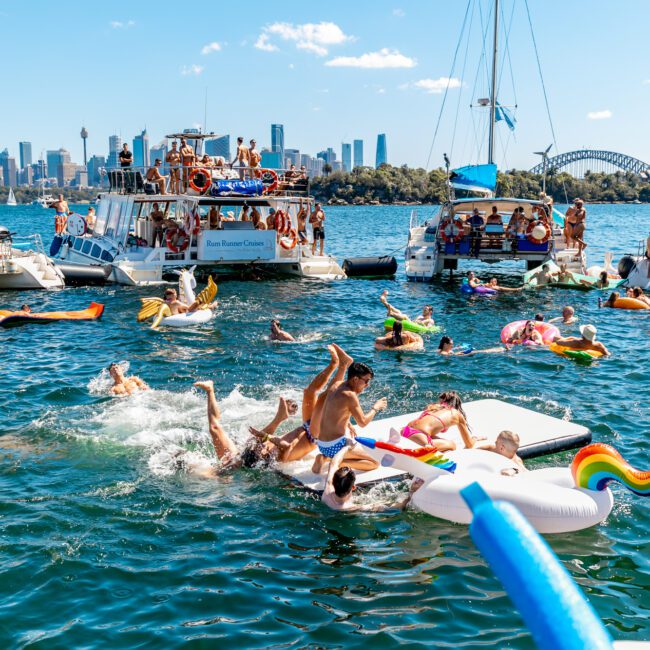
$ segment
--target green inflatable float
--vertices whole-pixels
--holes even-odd
[[[442,327],[435,325],[428,327],[422,325],[409,320],[403,320],[402,323],[404,330],[419,334],[425,334],[438,333],[442,331]],[[395,319],[393,318],[387,318],[384,322],[384,326],[387,331],[392,330]]]

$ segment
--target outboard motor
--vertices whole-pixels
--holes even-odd
[[[370,257],[352,258],[344,260],[342,267],[348,277],[369,277],[373,278],[388,277],[394,276],[397,270],[397,262],[395,257],[383,256],[385,257]]]
[[[3,226],[0,226],[0,242],[4,242],[6,241],[10,243],[11,243],[12,239],[12,234],[9,229]]]
[[[633,257],[629,255],[625,255],[619,260],[618,267],[618,273],[623,279],[627,279],[629,275],[635,267],[636,263]]]

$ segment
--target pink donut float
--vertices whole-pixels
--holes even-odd
[[[544,344],[550,344],[553,340],[561,335],[559,329],[554,325],[545,322],[535,321],[535,329],[542,337]],[[528,320],[519,320],[508,324],[501,330],[501,340],[503,343],[507,343],[512,335],[518,330],[522,330]]]

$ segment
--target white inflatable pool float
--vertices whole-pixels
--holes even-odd
[[[214,314],[211,309],[201,309],[196,311],[187,313],[174,315],[161,318],[160,325],[171,327],[180,328],[189,327],[206,323],[210,321],[213,318]]]

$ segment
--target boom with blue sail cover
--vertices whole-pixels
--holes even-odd
[[[451,184],[454,188],[478,192],[488,192],[492,193],[495,191],[497,179],[497,168],[496,164],[485,164],[481,165],[474,165],[462,167],[451,171],[449,178]]]

